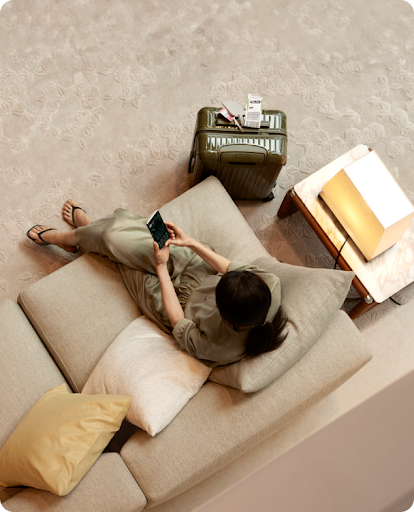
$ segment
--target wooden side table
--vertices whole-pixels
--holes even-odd
[[[278,211],[277,216],[282,219],[299,210],[332,256],[336,261],[338,257],[338,265],[342,270],[354,271],[356,275],[352,283],[361,296],[361,300],[352,310],[349,315],[354,320],[409,284],[414,281],[414,274],[411,263],[412,255],[414,251],[414,223],[411,224],[400,242],[372,260],[368,263],[351,238],[344,243],[347,237],[347,233],[324,202],[318,196],[324,184],[332,178],[339,170],[367,154],[371,149],[361,144],[294,186],[287,193]],[[338,253],[343,245],[339,258]]]

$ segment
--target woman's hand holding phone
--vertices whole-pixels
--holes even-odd
[[[167,265],[165,265],[168,260],[169,254],[168,246],[171,244],[184,247],[189,247],[207,263],[219,273],[225,274],[228,270],[231,261],[205,246],[184,232],[180,227],[173,223],[168,221],[164,223],[170,237],[163,248],[159,250],[158,246],[155,242],[154,249],[156,265],[158,260],[159,262],[156,272],[159,274],[158,270]]]
[[[158,267],[166,266],[169,259],[169,246],[170,240],[168,240],[160,250],[159,247],[158,243],[154,241],[153,243],[154,253],[155,262],[155,266]]]
[[[171,222],[166,221],[165,224],[169,233],[170,237],[169,243],[175,245],[179,246],[186,247],[190,245],[194,242],[193,238],[186,234],[180,227],[175,224]]]
[[[180,227],[173,223],[168,221],[164,223],[170,237],[165,243],[161,249],[159,249],[159,244],[155,241],[153,242],[155,262],[156,266],[162,266],[167,264],[169,257],[169,245],[172,244],[185,247],[195,241],[183,231]]]

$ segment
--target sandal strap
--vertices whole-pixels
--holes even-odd
[[[44,243],[39,245],[50,245],[52,244],[48,242],[44,240],[42,240],[44,239],[40,236],[44,233],[48,231],[55,230],[57,229],[55,228],[51,228],[44,230],[37,234],[38,238]],[[37,242],[34,239],[35,243]]]
[[[86,214],[86,212],[83,208],[76,206],[72,206],[72,221],[75,228],[77,228],[78,227],[75,222],[74,215],[75,210],[78,209],[79,209],[85,212]]]

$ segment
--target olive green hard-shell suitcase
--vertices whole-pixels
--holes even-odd
[[[188,171],[192,174],[192,186],[212,175],[216,176],[222,183],[232,197],[236,199],[255,199],[270,200],[274,197],[272,192],[281,169],[286,164],[287,156],[287,144],[286,115],[280,110],[263,110],[261,125],[259,129],[243,127],[242,133],[234,123],[228,121],[218,114],[219,109],[212,107],[201,108],[198,113]]]

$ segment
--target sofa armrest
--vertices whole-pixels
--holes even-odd
[[[0,449],[13,431],[36,401],[49,389],[65,383],[65,379],[57,367],[21,309],[15,301],[8,299],[0,304],[0,387],[1,391],[0,400],[1,421],[0,426]]]

